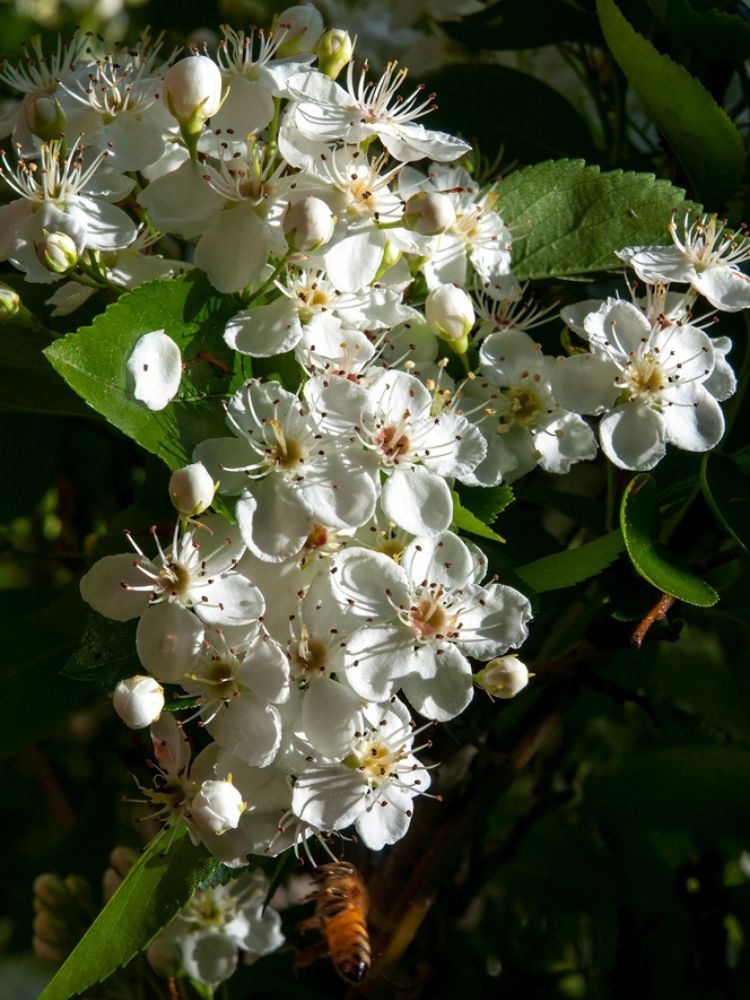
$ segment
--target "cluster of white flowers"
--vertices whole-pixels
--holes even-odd
[[[277,854],[312,835],[354,827],[364,843],[375,850],[399,840],[408,829],[414,798],[430,788],[429,766],[420,763],[424,729],[466,710],[476,685],[497,697],[513,697],[528,681],[528,671],[513,653],[526,639],[531,605],[519,591],[486,578],[487,559],[473,543],[453,533],[453,485],[492,487],[539,468],[558,475],[599,452],[589,415],[600,415],[599,438],[606,456],[624,469],[649,469],[671,444],[697,452],[713,447],[724,431],[719,401],[734,391],[726,338],[710,338],[691,317],[699,292],[718,310],[750,305],[747,281],[736,264],[750,255],[709,218],[674,233],[675,247],[629,248],[620,254],[648,286],[645,300],[589,302],[563,310],[563,319],[587,344],[564,360],[545,355],[527,332],[550,318],[525,297],[511,269],[511,236],[498,211],[498,192],[482,188],[459,161],[470,151],[466,142],[423,125],[435,96],[406,86],[406,71],[391,62],[377,80],[355,67],[348,34],[324,28],[316,9],[305,5],[281,13],[273,33],[226,30],[216,52],[160,59],[158,42],[102,55],[88,37],[1,74],[26,95],[4,124],[19,145],[19,162],[2,173],[19,198],[0,208],[0,254],[38,283],[65,280],[50,301],[59,312],[72,309],[98,287],[125,288],[195,266],[239,305],[224,334],[230,348],[253,359],[292,355],[300,368],[299,386],[252,378],[226,402],[227,436],[202,442],[169,486],[179,519],[170,542],[153,533],[153,557],[131,537],[132,552],[99,560],[80,583],[83,597],[95,610],[120,622],[138,618],[137,653],[145,673],[120,683],[114,705],[128,726],[150,726],[159,773],[149,796],[168,822],[184,821],[217,857],[238,866],[252,853]],[[144,331],[127,364],[135,398],[153,410],[167,406],[180,387],[181,351],[164,331]],[[152,252],[161,232],[183,240],[189,262],[163,259]],[[183,725],[197,720],[214,740],[192,763]],[[217,492],[236,501],[236,526],[205,512]],[[193,714],[178,724],[172,710],[189,696]],[[683,296],[667,290],[667,281],[691,285]]]

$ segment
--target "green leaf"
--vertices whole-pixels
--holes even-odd
[[[616,171],[601,173],[598,167],[585,165],[582,161],[562,160],[538,164],[511,174],[498,185],[499,211],[513,233],[513,269],[520,279],[573,276],[622,266],[614,251],[624,246],[667,242],[672,210],[683,201],[685,192],[650,174]]]
[[[731,458],[715,453],[705,454],[701,468],[701,484],[704,496],[718,520],[732,537],[739,543],[746,552],[750,552],[750,486],[748,478]]]
[[[233,299],[216,293],[202,274],[195,271],[172,279],[149,282],[124,295],[90,325],[54,343],[44,352],[54,367],[87,403],[135,441],[164,460],[173,469],[190,462],[194,446],[207,438],[224,436],[228,433],[220,402],[229,392],[235,358],[223,340],[224,325],[238,307]],[[179,345],[186,368],[177,398],[164,411],[151,411],[133,398],[126,362],[138,339],[146,333],[162,329]]]
[[[620,530],[615,530],[599,538],[584,544],[577,548],[572,548],[534,561],[516,569],[517,575],[538,593],[570,587],[595,575],[612,563],[624,548],[624,542]]]
[[[66,1000],[100,982],[126,964],[137,954],[144,949],[184,906],[203,880],[207,879],[218,863],[202,846],[192,846],[184,827],[175,834],[169,829],[153,840],[71,954],[40,996],[39,1000]],[[167,852],[166,847],[174,835],[174,841]]]
[[[534,48],[566,41],[600,42],[599,26],[593,16],[567,0],[546,0],[542,17],[537,7],[526,0],[497,0],[476,13],[456,21],[441,22],[441,29],[476,52],[480,50],[510,50]]]
[[[121,622],[113,621],[95,612],[90,612],[80,644],[63,668],[62,673],[73,680],[93,682],[100,691],[112,691],[120,680],[138,673],[142,670],[136,652],[135,640],[136,626],[135,621]]]
[[[508,484],[501,484],[497,486],[488,488],[459,486],[457,490],[462,507],[476,515],[485,525],[492,525],[498,515],[514,501],[514,491]]]
[[[637,572],[657,589],[687,603],[703,607],[713,606],[719,599],[717,592],[705,581],[681,565],[676,556],[659,541],[661,522],[656,486],[652,477],[647,474],[640,474],[632,479],[624,493],[620,510],[620,522],[628,554]]]
[[[661,54],[629,24],[613,0],[597,0],[597,10],[608,47],[632,87],[641,99],[647,111],[673,150],[702,200],[717,207],[723,205],[736,190],[743,174],[745,158],[743,141],[736,127],[702,84],[668,56]]]
[[[503,543],[505,539],[489,527],[473,513],[462,506],[459,495],[453,491],[453,528],[484,538]]]
[[[696,11],[688,0],[647,0],[651,8],[667,27],[671,35],[687,44],[704,58],[712,60],[725,59],[743,61],[750,56],[750,24],[738,15],[716,10]]]
[[[54,342],[52,334],[41,329],[26,327],[12,322],[3,325],[0,331],[3,346],[0,358],[0,397],[3,409],[29,413],[92,417],[92,413],[51,369],[43,356],[43,351]]]
[[[431,119],[431,126],[462,134],[489,157],[501,148],[505,160],[516,159],[529,163],[553,157],[580,156],[592,159],[597,155],[588,126],[571,104],[554,89],[530,75],[506,66],[466,63],[449,65],[425,80],[425,86],[438,95],[438,107]],[[502,114],[498,113],[498,95],[502,95]]]

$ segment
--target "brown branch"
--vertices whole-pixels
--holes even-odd
[[[641,621],[632,634],[630,639],[631,645],[637,649],[640,649],[647,633],[653,624],[661,620],[665,619],[669,611],[676,601],[674,597],[663,592],[658,600]]]

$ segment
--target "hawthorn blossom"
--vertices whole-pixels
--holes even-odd
[[[689,283],[694,290],[705,297],[716,309],[733,312],[750,307],[750,277],[740,270],[739,264],[750,259],[750,241],[747,237],[727,234],[725,222],[720,221],[715,214],[700,216],[692,220],[688,211],[683,218],[681,228],[674,220],[668,225],[674,246],[627,247],[617,252],[618,256],[636,271],[641,280],[651,283],[658,282]]]
[[[504,653],[525,641],[531,610],[528,600],[515,589],[497,583],[479,584],[485,566],[478,565],[470,549],[455,535],[448,533],[436,537],[415,539],[403,553],[399,564],[381,553],[355,548],[345,550],[334,558],[331,567],[333,588],[342,604],[362,624],[346,644],[347,681],[358,694],[371,701],[382,702],[400,689],[420,715],[443,722],[463,711],[472,699],[472,671],[467,657],[484,660]]]
[[[652,469],[664,455],[668,442],[686,451],[703,452],[717,445],[724,432],[724,418],[718,403],[705,384],[715,369],[714,347],[705,332],[693,325],[653,325],[634,304],[610,298],[583,320],[583,330],[592,350],[561,360],[551,379],[551,391],[560,404],[573,412],[600,415],[599,436],[603,452],[618,467],[641,471]]]

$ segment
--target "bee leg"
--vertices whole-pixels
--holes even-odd
[[[314,915],[303,919],[298,923],[297,928],[298,932],[302,934],[317,930],[321,930],[320,918],[316,915]]]
[[[293,963],[293,969],[295,972],[300,968],[311,964],[320,958],[326,957],[329,953],[327,942],[320,941],[305,947],[298,950]]]

